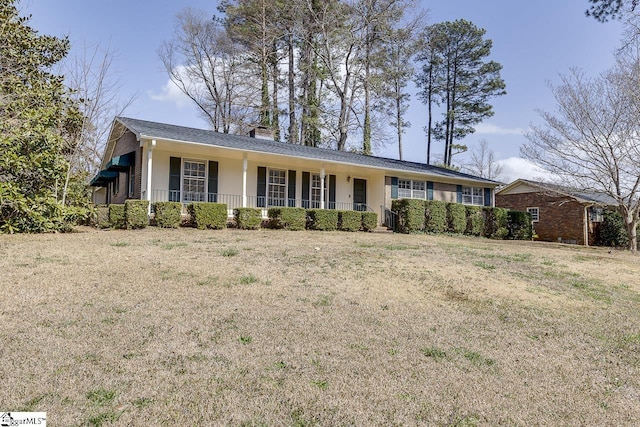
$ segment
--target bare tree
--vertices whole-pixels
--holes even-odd
[[[255,76],[248,72],[247,57],[241,46],[231,40],[225,28],[215,21],[206,18],[204,13],[187,8],[177,15],[177,26],[174,39],[164,42],[158,50],[158,54],[172,82],[197,105],[203,116],[215,131],[244,133],[254,117],[259,117],[260,104],[255,102],[260,99],[259,84],[255,84]]]
[[[640,57],[636,48],[620,53],[616,66],[595,78],[587,78],[582,71],[574,69],[569,75],[563,76],[561,84],[551,89],[558,105],[556,114],[540,111],[544,124],[540,126],[532,126],[526,137],[530,141],[521,148],[521,155],[559,177],[558,183],[564,186],[607,195],[615,199],[624,219],[630,248],[634,253],[637,249],[636,229],[640,212],[640,98],[637,91],[640,86]]]
[[[488,142],[483,138],[476,147],[475,145],[470,151],[471,161],[467,164],[463,166],[463,170],[468,173],[479,176],[483,178],[494,180],[499,180],[503,170],[502,166],[496,161],[494,152],[489,147]]]
[[[68,165],[62,195],[62,204],[66,202],[70,181],[73,175],[84,173],[92,177],[99,169],[101,158],[113,118],[123,114],[135,99],[135,95],[125,100],[120,97],[121,83],[113,69],[116,53],[108,46],[104,49],[98,44],[93,46],[85,46],[77,55],[68,59],[63,66],[66,84],[71,91],[70,96],[72,103],[69,107],[65,130],[66,141],[65,154],[68,161]]]

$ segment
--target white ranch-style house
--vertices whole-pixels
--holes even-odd
[[[385,224],[393,199],[406,198],[455,202],[472,205],[494,206],[497,182],[431,165],[273,141],[263,129],[256,129],[247,137],[122,117],[114,120],[99,172],[91,182],[94,189],[94,202],[98,204],[124,203],[126,199],[148,200],[152,203],[161,201],[226,203],[231,216],[234,208],[243,207],[263,208],[264,217],[268,208],[276,206],[367,211],[378,212],[378,222]]]

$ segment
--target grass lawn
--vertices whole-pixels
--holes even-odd
[[[0,411],[46,411],[49,426],[225,425],[268,426],[359,425],[512,426],[637,425],[640,415],[640,258],[624,252],[555,244],[488,240],[462,237],[331,232],[160,230],[151,228],[137,231],[98,231],[86,229],[74,234],[0,236]]]

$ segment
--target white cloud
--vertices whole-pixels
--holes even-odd
[[[526,179],[539,181],[548,180],[551,178],[551,174],[543,169],[525,159],[518,157],[512,157],[505,159],[499,160],[496,162],[502,166],[501,180],[506,183],[510,183],[517,179]]]
[[[522,135],[525,133],[525,129],[521,128],[503,128],[493,124],[485,123],[481,123],[475,126],[476,134],[501,135]]]
[[[156,93],[152,91],[148,91],[148,95],[150,99],[154,101],[167,102],[173,103],[179,108],[183,108],[191,104],[192,100],[181,91],[176,84],[172,80],[168,80],[166,84],[161,87],[160,93]]]

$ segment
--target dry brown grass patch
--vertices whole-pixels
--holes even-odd
[[[0,338],[0,369],[4,374],[0,400],[3,410],[47,411],[51,425],[139,425],[150,424],[229,425],[632,425],[640,416],[640,287],[638,259],[624,252],[525,242],[501,242],[469,238],[329,232],[160,230],[152,228],[136,231],[90,231],[68,235],[0,236]]]

